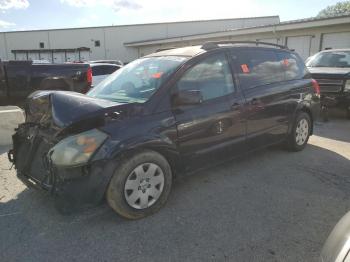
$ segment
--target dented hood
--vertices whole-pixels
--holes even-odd
[[[30,95],[27,99],[25,108],[26,114],[26,122],[39,123],[44,126],[52,124],[59,129],[63,129],[77,124],[92,127],[89,123],[93,123],[93,125],[102,125],[105,118],[109,115],[122,116],[127,114],[133,106],[133,104],[122,104],[101,99],[93,98],[79,93],[62,91],[39,91]]]

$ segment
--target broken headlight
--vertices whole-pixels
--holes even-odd
[[[71,136],[64,139],[55,145],[48,153],[51,158],[52,163],[57,166],[75,166],[87,163],[90,159],[95,151],[99,148],[108,136],[104,133],[96,129],[88,131],[84,132],[77,135]]]

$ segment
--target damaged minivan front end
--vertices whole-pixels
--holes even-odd
[[[104,146],[110,136],[102,127],[106,126],[110,122],[119,120],[125,116],[130,106],[104,100],[97,99],[71,92],[50,91],[39,91],[28,97],[25,109],[27,121],[19,126],[13,138],[13,148],[9,153],[9,158],[13,163],[17,171],[18,178],[29,186],[43,189],[51,193],[54,197],[57,208],[61,211],[66,213],[79,207],[98,204],[102,199],[110,177],[113,172],[113,168],[107,159],[108,150]]]

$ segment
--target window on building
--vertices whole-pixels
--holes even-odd
[[[44,42],[40,42],[39,45],[40,48],[44,48],[45,47]]]
[[[95,43],[95,47],[100,47],[100,40],[97,40],[93,43]]]

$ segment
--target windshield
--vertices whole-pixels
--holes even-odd
[[[350,67],[350,51],[335,51],[333,52],[325,52],[317,54],[309,59],[307,60],[306,65],[309,67],[337,67],[341,68]]]
[[[100,98],[123,103],[130,103],[135,102],[142,103],[147,101],[151,96],[167,79],[187,58],[186,57],[167,56],[163,57],[156,57],[142,58],[134,61],[111,75],[90,91],[87,95],[93,97]]]

